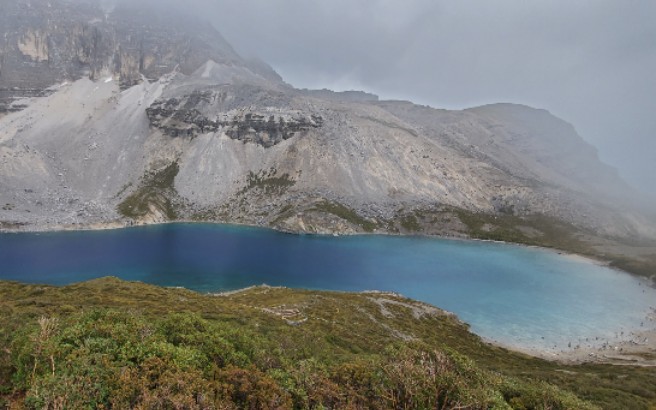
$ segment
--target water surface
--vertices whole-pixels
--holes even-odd
[[[419,237],[361,236],[338,237],[286,234],[264,229],[210,224],[167,224],[103,231],[80,231],[41,233],[0,234],[0,279],[61,285],[109,275],[165,286],[181,286],[200,291],[224,291],[260,284],[315,289],[350,291],[375,290],[394,291],[454,312],[478,334],[505,343],[527,348],[561,347],[588,338],[612,339],[616,333],[638,328],[645,319],[651,305],[656,305],[656,291],[629,275],[576,258],[566,256],[547,250],[487,242],[446,240]]]

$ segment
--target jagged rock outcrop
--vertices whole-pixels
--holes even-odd
[[[319,115],[312,115],[306,116],[299,112],[276,113],[264,111],[260,113],[254,112],[244,113],[233,115],[231,119],[223,122],[222,124],[225,128],[226,135],[233,139],[245,142],[253,142],[268,147],[272,146],[290,138],[297,134],[306,132],[313,128],[320,128],[323,120]],[[230,118],[232,113],[228,113],[225,117]]]
[[[174,137],[184,136],[194,137],[200,134],[221,132],[231,138],[239,141],[256,143],[268,148],[301,133],[306,132],[312,128],[318,128],[322,126],[323,120],[321,116],[313,114],[305,114],[301,111],[272,107],[255,108],[251,106],[231,109],[227,111],[221,111],[227,105],[227,100],[233,98],[228,90],[223,90],[215,92],[195,90],[191,94],[175,97],[157,100],[146,109],[151,126],[161,130],[164,134]]]

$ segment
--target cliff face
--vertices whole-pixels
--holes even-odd
[[[240,58],[213,28],[165,10],[140,6],[104,9],[95,1],[0,0],[4,43],[0,43],[0,108],[7,113],[0,121],[0,222],[6,226],[24,224],[42,227],[75,224],[149,222],[177,218],[247,223],[314,232],[388,231],[467,234],[468,228],[491,233],[503,230],[496,217],[516,217],[510,237],[535,238],[547,233],[524,226],[523,218],[539,215],[555,218],[579,229],[620,236],[656,236],[655,226],[631,205],[635,193],[607,166],[598,160],[595,149],[578,137],[573,127],[545,111],[506,103],[458,111],[439,110],[398,101],[379,101],[375,96],[359,92],[339,93],[293,89],[265,64]],[[489,222],[474,224],[461,213],[489,215]]]
[[[212,91],[195,89],[190,93],[168,98],[159,98],[145,110],[151,126],[172,137],[195,137],[202,134],[222,132],[231,139],[259,144],[265,147],[270,147],[299,134],[306,134],[310,129],[321,127],[323,121],[320,115],[308,115],[298,110],[290,110],[280,105],[276,107],[268,105],[259,106],[256,110],[252,105],[248,108],[229,103],[241,92],[240,88],[224,86]]]
[[[20,98],[45,95],[54,84],[86,77],[95,80],[113,76],[124,89],[139,83],[144,79],[155,80],[174,70],[190,74],[209,59],[228,65],[239,65],[247,67],[254,72],[273,81],[281,80],[267,65],[242,60],[209,23],[200,23],[192,17],[163,11],[156,7],[142,7],[125,2],[112,8],[103,7],[96,1],[1,0],[0,4],[2,11],[0,25],[4,32],[4,40],[0,42],[0,111],[14,111],[21,108]]]

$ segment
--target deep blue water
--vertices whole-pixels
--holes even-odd
[[[547,250],[484,242],[443,240],[417,237],[362,236],[335,237],[307,235],[291,235],[263,229],[211,224],[167,224],[113,230],[40,233],[0,234],[0,279],[61,285],[109,275],[165,286],[181,286],[200,291],[230,290],[261,284],[316,289],[349,291],[376,290],[394,291],[453,312],[472,326],[472,330],[485,337],[525,347],[560,347],[587,337],[613,338],[616,332],[639,328],[651,305],[656,305],[656,291],[627,274]]]

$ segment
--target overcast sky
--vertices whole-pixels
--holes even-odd
[[[656,0],[608,0],[335,0],[213,0],[206,15],[241,55],[259,57],[272,65],[287,82],[297,87],[366,90],[385,98],[405,99],[439,108],[464,108],[494,102],[515,102],[546,109],[573,124],[583,137],[598,148],[602,160],[618,168],[627,181],[643,189],[656,193]]]

